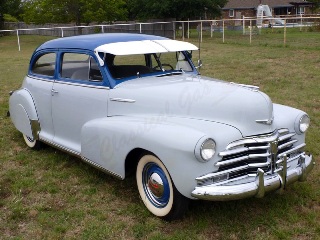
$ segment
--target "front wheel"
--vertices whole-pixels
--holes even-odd
[[[26,144],[29,148],[36,149],[40,149],[41,147],[41,142],[40,142],[37,140],[33,139],[30,137],[24,134],[23,133],[23,137]]]
[[[136,176],[137,184],[140,196],[145,205],[151,213],[166,220],[172,220],[177,219],[182,217],[188,208],[188,199],[179,193],[173,183],[167,170],[161,161],[156,157],[152,155],[144,155],[140,160],[137,167]]]

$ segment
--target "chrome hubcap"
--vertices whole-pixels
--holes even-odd
[[[163,170],[156,163],[150,162],[152,163],[147,163],[144,167],[142,174],[142,182],[144,190],[148,199],[154,206],[158,208],[162,208],[166,206],[168,203],[170,199],[170,185],[168,180]]]
[[[164,191],[164,187],[163,182],[161,178],[157,173],[153,173],[149,178],[148,183],[148,188],[151,193],[156,197],[159,198],[163,196]]]

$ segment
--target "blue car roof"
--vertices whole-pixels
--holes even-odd
[[[99,46],[106,44],[118,42],[138,41],[145,40],[163,40],[168,38],[158,36],[142,34],[118,33],[104,33],[100,34],[81,35],[77,36],[67,37],[51,40],[39,46],[36,50],[37,51],[45,49],[60,48],[85,49],[88,50],[93,50]]]

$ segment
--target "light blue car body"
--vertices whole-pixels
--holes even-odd
[[[138,34],[99,34],[54,40],[43,44],[35,51],[31,59],[29,71],[23,82],[21,89],[14,91],[10,98],[10,110],[11,118],[16,128],[25,135],[73,154],[98,168],[123,180],[131,166],[130,161],[134,161],[141,151],[147,151],[158,157],[166,167],[178,191],[188,199],[229,200],[253,196],[262,197],[266,191],[284,188],[287,183],[303,180],[314,164],[311,156],[306,155],[304,151],[305,141],[305,133],[299,132],[298,125],[302,116],[306,115],[303,111],[270,102],[270,98],[255,87],[232,83],[200,76],[187,53],[183,52],[192,67],[191,71],[165,75],[157,73],[131,77],[120,80],[114,79],[105,65],[99,67],[103,80],[86,82],[61,78],[61,54],[65,52],[86,53],[99,63],[101,55],[94,50],[100,46],[111,43],[150,40],[166,40],[165,38]],[[47,52],[56,53],[55,73],[51,77],[34,74],[32,66],[39,56]],[[216,144],[215,155],[208,161],[203,161],[199,155],[201,145],[205,139],[213,139]],[[252,141],[265,143],[263,152],[250,152],[255,146]],[[231,145],[240,141],[246,141],[238,146]],[[232,156],[224,161],[224,155]],[[279,149],[280,141],[284,150]],[[286,164],[282,164],[285,156]],[[287,140],[281,140],[282,135]]]

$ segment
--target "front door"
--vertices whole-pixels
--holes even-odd
[[[87,54],[71,53],[63,53],[61,56],[61,65],[60,76],[53,86],[52,93],[52,115],[54,130],[54,137],[53,142],[58,146],[78,155],[81,153],[81,130],[83,125],[87,122],[91,120],[107,116],[107,106],[109,91],[108,87],[103,86],[102,76],[98,66],[95,60]]]

